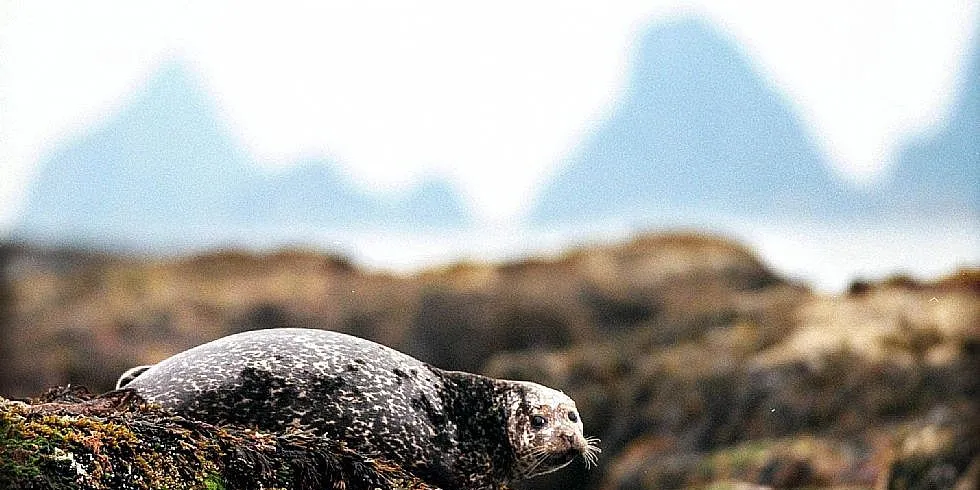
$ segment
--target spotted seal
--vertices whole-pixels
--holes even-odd
[[[134,390],[148,400],[190,418],[218,424],[239,424],[275,432],[297,428],[342,441],[354,450],[398,464],[429,483],[445,489],[488,489],[561,469],[581,454],[590,467],[597,461],[598,440],[583,436],[583,425],[573,400],[562,392],[532,382],[501,380],[474,374],[439,369],[391,348],[360,338],[336,332],[311,329],[279,328],[239,333],[181,352],[155,365],[137,367],[124,374],[119,384]]]

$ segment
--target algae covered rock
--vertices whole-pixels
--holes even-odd
[[[397,467],[352,452],[341,443],[323,439],[301,431],[273,434],[235,427],[219,427],[174,416],[149,406],[132,391],[120,390],[96,397],[79,388],[55,388],[41,397],[25,402],[0,398],[0,489],[131,489],[182,488],[217,489],[313,489],[324,488],[414,490],[433,489]]]

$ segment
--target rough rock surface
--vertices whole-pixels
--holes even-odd
[[[586,471],[583,464],[528,482],[523,489],[597,489],[700,488],[712,485],[833,488],[974,488],[978,478],[980,387],[980,271],[974,263],[951,277],[923,282],[899,276],[878,282],[855,281],[847,294],[826,297],[776,275],[744,247],[722,239],[691,234],[645,235],[625,243],[584,247],[558,255],[497,264],[460,263],[407,276],[363,271],[343,258],[299,249],[263,254],[223,252],[185,258],[148,259],[10,245],[0,247],[3,278],[0,297],[0,395],[29,396],[54,385],[84,384],[98,391],[109,389],[116,376],[130,366],[157,361],[175,352],[233,332],[290,325],[338,330],[381,342],[441,368],[466,370],[504,378],[522,378],[561,388],[576,400],[591,434],[603,439],[599,470]]]

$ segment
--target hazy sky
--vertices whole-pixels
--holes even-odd
[[[628,63],[638,35],[655,23],[680,15],[704,15],[732,37],[750,54],[759,72],[785,93],[841,176],[858,183],[878,176],[906,139],[938,127],[955,95],[957,79],[980,26],[980,1],[902,1],[890,0],[801,2],[767,1],[487,2],[281,2],[244,5],[240,2],[26,1],[0,2],[0,231],[13,224],[40,159],[64,142],[115,114],[163,61],[178,57],[199,73],[240,141],[262,165],[284,165],[304,156],[329,156],[362,185],[381,190],[402,188],[429,174],[446,175],[480,216],[492,222],[518,215],[537,187],[613,107],[627,79]]]

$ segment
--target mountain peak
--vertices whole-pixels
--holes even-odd
[[[214,246],[229,238],[265,235],[272,231],[307,233],[312,230],[342,232],[389,227],[393,222],[404,228],[455,228],[468,220],[457,197],[445,184],[423,186],[403,200],[392,200],[363,191],[325,160],[311,160],[274,173],[261,171],[224,122],[202,79],[186,64],[176,60],[164,63],[122,110],[103,125],[75,140],[69,141],[43,161],[15,235],[61,242],[81,241],[123,246],[168,248],[172,245]],[[269,243],[266,238],[254,243]]]
[[[800,121],[787,102],[755,70],[733,42],[701,20],[687,19],[651,28],[639,44],[628,88],[614,113],[564,165],[563,170],[543,192],[531,216],[538,224],[618,217],[643,220],[712,215],[735,216],[762,215],[774,212],[803,214],[818,210],[824,214],[838,211],[841,186],[835,182]]]
[[[972,213],[973,217],[980,216],[980,38],[968,58],[960,90],[949,116],[938,133],[911,143],[900,156],[884,187],[885,191],[892,197],[893,208],[904,213],[913,212],[941,213],[945,215],[959,213]]]

